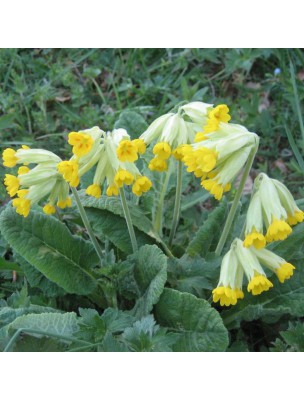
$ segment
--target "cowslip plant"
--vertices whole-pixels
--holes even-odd
[[[3,236],[20,259],[21,271],[32,285],[34,273],[67,293],[86,297],[102,314],[91,308],[59,317],[55,308],[40,316],[30,311],[30,317],[23,313],[3,326],[6,351],[17,345],[20,332],[57,339],[70,350],[129,351],[202,351],[225,350],[228,344],[227,331],[215,306],[237,308],[241,301],[250,305],[250,296],[268,295],[275,287],[272,275],[276,276],[280,284],[291,278],[296,268],[282,250],[266,246],[289,240],[294,225],[303,222],[304,214],[284,184],[261,173],[256,178],[242,229],[235,230],[238,224],[241,195],[259,145],[259,136],[241,125],[230,122],[229,108],[224,103],[216,106],[200,102],[192,102],[178,107],[176,111],[168,113],[158,118],[143,132],[130,132],[121,127],[106,133],[98,127],[70,132],[67,138],[72,151],[70,159],[64,160],[49,150],[31,149],[25,146],[17,150],[9,148],[3,151],[3,165],[7,168],[18,168],[17,173],[6,173],[4,182],[16,213],[7,205],[1,216],[0,227]],[[191,180],[194,187],[196,177],[200,180],[199,190],[211,195],[223,205],[212,212],[189,243],[184,256],[180,254],[177,233],[180,226],[184,180]],[[75,203],[90,241],[71,234],[76,227],[68,222],[76,212],[72,204]],[[166,204],[170,179],[172,190],[175,186],[174,204],[168,199],[173,209],[170,224],[167,217]],[[63,329],[43,331],[43,325],[48,318]],[[234,181],[242,173],[237,189],[233,189]],[[243,287],[245,277],[249,296],[244,294]],[[152,212],[143,210],[153,200]],[[232,318],[228,315],[224,321],[227,327]],[[50,228],[59,234],[54,237],[49,234]],[[227,197],[232,202],[227,214]],[[176,168],[176,184],[171,180]],[[165,216],[167,224],[164,230],[162,221]],[[164,174],[166,179],[160,180],[159,174]],[[197,279],[190,276],[194,272],[198,274]],[[155,190],[160,181],[160,192]],[[194,257],[200,257],[200,266]],[[77,227],[82,224],[75,219]],[[42,205],[42,214],[37,204]]]

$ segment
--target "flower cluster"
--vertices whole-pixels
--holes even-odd
[[[204,133],[204,137],[197,136],[201,141],[197,142],[190,146],[184,146],[182,161],[187,167],[187,172],[193,172],[195,176],[201,178],[201,185],[213,195],[218,200],[222,199],[223,194],[231,189],[231,183],[241,170],[245,164],[251,151],[256,148],[259,140],[256,134],[248,131],[245,127],[235,124],[230,124],[223,122],[217,124],[209,122],[212,126],[217,127],[217,131]]]
[[[246,220],[245,236],[244,246],[249,247],[253,245],[256,249],[265,247],[266,243],[286,239],[288,235],[292,232],[291,226],[303,221],[304,217],[304,213],[297,206],[289,190],[282,183],[277,180],[269,178],[266,174],[262,173],[255,179],[254,192],[248,210]]]
[[[143,154],[145,151],[145,145],[140,139],[130,140],[130,137],[125,129],[116,129],[111,132],[105,133],[97,127],[96,127],[77,133],[73,132],[69,134],[69,142],[73,147],[74,158],[73,156],[70,161],[64,161],[58,164],[58,170],[70,185],[76,187],[79,183],[80,177],[96,165],[96,168],[92,184],[87,187],[86,194],[99,198],[102,193],[102,186],[106,181],[106,196],[117,196],[119,193],[119,189],[126,185],[132,185],[132,191],[136,196],[140,196],[152,188],[152,182],[146,177],[142,175],[134,163],[138,158],[138,154]],[[81,145],[86,146],[84,153]]]
[[[254,191],[247,211],[245,230],[245,238],[243,242],[239,239],[235,239],[229,251],[224,257],[222,261],[220,277],[218,287],[213,290],[213,299],[215,303],[219,301],[222,306],[236,305],[238,299],[244,298],[244,294],[242,289],[244,273],[248,280],[247,290],[255,296],[273,287],[273,283],[266,277],[262,267],[263,266],[269,269],[277,275],[279,281],[282,283],[293,275],[294,266],[272,252],[264,248],[267,243],[279,240],[284,240],[292,231],[291,225],[294,225],[304,220],[304,212],[298,208],[289,190],[280,182],[274,179],[269,178],[266,174],[262,173],[257,176],[254,185]]]
[[[276,274],[280,282],[283,283],[293,275],[294,266],[272,252],[266,249],[261,249],[257,250],[253,247],[249,248],[244,247],[243,241],[239,239],[235,239],[230,249],[223,258],[218,286],[213,291],[213,302],[220,302],[220,306],[226,306],[235,305],[239,299],[244,297],[243,289],[242,291],[244,274],[248,280],[247,291],[252,293],[252,295],[258,295],[265,291],[268,291],[274,284],[267,278],[262,266],[266,267]]]
[[[22,164],[18,169],[17,176],[10,174],[6,174],[4,181],[8,193],[11,197],[18,196],[13,199],[12,203],[16,210],[16,212],[25,217],[30,213],[30,207],[47,197],[48,203],[43,207],[43,211],[48,214],[52,214],[56,212],[55,204],[61,208],[70,207],[72,203],[69,194],[69,186],[58,172],[56,166],[62,160],[56,155],[50,151],[39,149],[30,149],[26,146],[22,146],[22,148],[16,151],[10,148],[4,150],[3,155],[3,165],[12,168],[18,164]],[[37,164],[31,169],[27,166],[32,164]]]

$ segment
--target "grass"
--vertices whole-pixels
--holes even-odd
[[[288,182],[304,194],[297,181],[303,177],[303,124],[301,116],[301,104],[304,98],[303,79],[304,56],[302,50],[272,49],[1,49],[0,54],[0,147],[17,146],[21,143],[47,148],[64,156],[68,149],[66,138],[68,132],[97,125],[106,130],[112,129],[122,110],[127,109],[140,113],[148,122],[184,101],[203,101],[218,104],[224,102],[229,105],[234,122],[241,123],[259,134],[262,139],[256,167],[284,181],[288,176]],[[279,68],[280,74],[273,72]]]

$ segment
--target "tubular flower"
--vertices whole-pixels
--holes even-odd
[[[182,159],[186,166],[188,172],[193,172],[195,176],[201,178],[201,185],[219,200],[222,198],[223,194],[231,189],[231,183],[239,173],[245,164],[252,149],[256,144],[258,140],[258,136],[254,133],[250,132],[245,128],[239,125],[222,123],[218,131],[214,133],[207,139],[203,141],[184,148],[184,155]]]
[[[118,196],[119,194],[119,188],[114,184],[113,184],[109,186],[108,187],[106,191],[107,196]]]
[[[165,171],[168,169],[168,165],[166,161],[157,157],[154,157],[150,162],[148,166],[151,171],[156,171],[160,172]]]
[[[218,286],[213,291],[213,301],[216,302],[220,301],[221,306],[226,306],[235,305],[239,299],[243,299],[244,295],[242,290],[244,274],[248,280],[247,291],[254,295],[258,295],[265,291],[268,291],[274,284],[267,278],[263,269],[262,265],[269,269],[276,274],[280,282],[282,283],[293,275],[294,266],[275,254],[268,250],[264,249],[247,248],[243,246],[243,242],[239,239],[235,239],[233,242],[229,251],[223,258]]]
[[[4,150],[2,155],[3,161],[3,165],[6,167],[14,167],[17,163],[18,159],[16,156],[16,151],[10,148],[8,148]]]
[[[61,173],[66,181],[69,182],[71,187],[77,187],[80,181],[78,171],[79,169],[77,161],[71,160],[73,161],[61,161],[57,166],[58,171]]]
[[[266,239],[263,233],[263,221],[262,206],[260,197],[258,193],[255,193],[252,198],[249,205],[246,217],[245,235],[244,246],[246,247],[250,247],[253,245],[256,249],[260,249],[266,246]]]
[[[116,151],[117,153],[118,159],[123,162],[133,162],[137,160],[138,158],[138,154],[144,154],[146,150],[146,146],[143,140],[141,139],[137,139],[133,140],[125,139],[120,142],[118,147]]]
[[[143,154],[144,154],[146,150],[146,146],[145,142],[141,139],[135,139],[132,141],[137,148],[137,152],[142,155]]]
[[[27,166],[22,166],[18,168],[18,175],[20,175],[28,173],[30,170]]]
[[[94,141],[91,135],[88,134],[84,132],[70,132],[68,138],[68,143],[73,146],[72,150],[74,155],[78,157],[81,157],[87,154],[91,149],[93,145]]]
[[[262,265],[268,268],[276,274],[280,282],[283,283],[292,276],[295,269],[295,267],[282,258],[278,256],[274,253],[266,249],[258,250],[253,249],[253,253],[255,254],[259,261]]]
[[[218,286],[213,291],[213,301],[216,302],[220,301],[220,306],[228,306],[237,304],[238,299],[242,299],[244,296],[242,289],[243,278],[244,272],[241,265],[238,260],[234,248],[230,248],[232,249],[224,256],[222,261],[221,268],[220,276]]]
[[[32,164],[30,163],[37,164],[44,163],[48,164],[53,163],[55,164],[61,161],[59,157],[53,153],[49,151],[41,149],[31,149],[26,146],[22,146],[22,148],[15,151],[9,148],[4,150],[2,155],[3,161],[3,165],[7,167],[13,167],[19,164]]]
[[[20,163],[37,164],[34,168],[30,169],[24,165],[18,168],[18,176],[6,174],[4,182],[7,187],[7,191],[11,197],[17,195],[17,198],[13,199],[12,204],[18,214],[27,217],[30,211],[31,206],[39,202],[47,197],[48,203],[43,207],[43,211],[47,214],[51,214],[55,212],[55,205],[57,201],[62,207],[71,206],[71,200],[69,197],[69,187],[57,170],[56,165],[61,159],[51,152],[40,149],[30,149],[25,146],[21,146],[23,147],[15,152],[16,164]],[[11,150],[5,152],[4,157],[8,154],[12,154]]]
[[[95,184],[91,184],[86,190],[86,194],[90,195],[96,198],[100,198],[102,191],[101,193],[101,189],[100,185]]]
[[[246,225],[244,246],[248,247],[252,245],[256,248],[260,248],[265,247],[266,241],[269,242],[286,239],[292,231],[290,224],[302,222],[304,213],[298,208],[290,192],[283,184],[276,180],[270,178],[265,174],[261,172],[256,179],[254,185],[254,193],[249,206],[246,221]],[[264,235],[263,227],[265,226],[266,233]]]
[[[120,188],[124,185],[131,185],[133,182],[135,178],[134,177],[131,173],[125,170],[119,170],[116,174],[114,180],[115,184]]]
[[[14,197],[17,193],[19,189],[20,185],[20,180],[16,176],[8,174],[5,175],[4,183],[6,187],[6,189],[10,197]]]
[[[276,189],[280,199],[281,205],[283,206],[287,213],[287,218],[286,222],[290,225],[295,225],[298,223],[303,222],[304,218],[304,212],[298,208],[292,195],[285,185],[279,181],[275,179],[271,179]]]
[[[138,159],[138,154],[143,154],[145,150],[145,143],[140,139],[130,140],[130,137],[125,129],[117,129],[107,133],[107,134],[96,127],[82,132],[92,136],[93,140],[93,144],[91,150],[85,155],[77,160],[73,158],[69,161],[64,161],[58,165],[58,170],[62,173],[64,177],[71,185],[75,185],[79,183],[79,178],[96,165],[96,168],[92,184],[86,189],[86,194],[99,198],[102,192],[102,187],[105,181],[107,186],[106,193],[107,196],[117,196],[119,193],[119,188],[125,185],[131,185],[135,178],[141,177],[141,173],[133,162]]]
[[[149,164],[149,168],[160,172],[167,169],[164,163],[159,162],[160,160],[167,161],[172,154],[177,160],[182,160],[182,155],[180,150],[182,146],[193,143],[196,133],[202,130],[208,119],[207,115],[209,110],[212,109],[212,105],[200,102],[192,102],[180,107],[176,113],[168,113],[156,119],[140,137],[141,140],[147,145],[156,141],[153,150],[155,157],[153,162]]]
[[[227,123],[230,121],[231,117],[229,114],[229,110],[228,106],[224,104],[220,104],[213,109],[209,110],[208,115],[208,119],[206,124],[204,127],[203,133],[206,134],[214,132],[218,130],[221,122]]]
[[[140,176],[142,177],[137,178],[135,182],[132,187],[132,191],[136,196],[140,196],[144,193],[148,191],[149,191],[152,186],[152,182],[146,177],[144,176]]]
[[[138,158],[138,149],[137,147],[132,141],[128,140],[122,140],[119,144],[119,145],[116,151],[118,159],[123,162],[133,162],[137,160]]]
[[[267,278],[254,252],[244,247],[242,241],[237,239],[233,242],[236,247],[237,256],[240,263],[241,263],[248,281],[247,291],[252,293],[254,295],[258,295],[265,291],[268,291],[274,285]]]
[[[48,203],[49,204],[46,204],[43,208],[44,213],[48,214],[49,215],[56,213],[56,209],[54,205],[53,207],[53,205]]]

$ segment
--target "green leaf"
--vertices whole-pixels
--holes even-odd
[[[304,223],[298,225],[293,228],[293,232],[288,238],[281,242],[276,242],[270,246],[271,251],[288,260],[303,259],[301,260],[304,261]]]
[[[1,257],[0,258],[0,271],[11,271],[22,272],[22,270],[16,263],[10,262]]]
[[[14,124],[14,120],[16,119],[16,114],[8,114],[0,117],[0,130],[7,129],[5,128],[9,128]]]
[[[21,271],[23,271],[28,282],[32,288],[36,288],[40,289],[43,293],[49,297],[53,297],[62,296],[66,293],[62,288],[47,278],[38,270],[30,264],[22,257],[17,253],[15,255],[16,262],[17,261],[21,267]]]
[[[199,255],[204,256],[211,250],[212,245],[216,242],[219,237],[223,227],[223,223],[225,220],[225,215],[227,211],[227,206],[226,202],[222,202],[213,212],[209,214],[207,221],[203,224],[187,247],[186,252],[191,256]]]
[[[167,333],[167,330],[156,325],[156,323],[152,315],[144,316],[140,321],[136,321],[132,327],[126,328],[121,338],[131,351],[141,352],[145,351],[154,352],[165,352],[172,351],[172,346],[178,338],[176,334],[172,333]]]
[[[124,110],[126,111],[121,112],[118,119],[115,123],[114,127],[115,129],[122,128],[126,129],[128,133],[131,137],[132,139],[137,138],[146,130],[148,126],[146,122],[142,116],[136,112],[134,111]]]
[[[246,293],[245,298],[229,309],[222,312],[222,316],[226,325],[230,328],[238,328],[243,320],[248,321],[252,321],[262,317],[265,318],[277,319],[283,315],[288,314],[297,317],[302,317],[304,314],[304,272],[303,268],[304,256],[304,244],[303,240],[304,234],[304,224],[300,224],[293,229],[293,233],[285,240],[269,247],[274,251],[274,252],[293,264],[296,268],[293,276],[282,284],[278,280],[274,274],[270,279],[274,283],[274,287],[258,296],[253,296]]]
[[[50,280],[63,288],[66,292],[84,295],[93,292],[97,286],[97,282],[90,273],[90,268],[99,263],[93,247],[91,244],[78,237],[72,235],[64,224],[52,217],[33,211],[25,219],[17,214],[14,209],[9,206],[1,213],[0,220],[0,227],[2,235],[17,253],[21,254],[24,259],[32,265]]]
[[[21,338],[23,339],[15,343],[14,348],[13,347],[14,352],[48,352],[46,353],[55,352],[62,352],[66,350],[67,345],[57,340],[46,337],[38,338],[31,336],[25,336]]]
[[[221,257],[208,260],[196,256],[193,258],[186,255],[179,259],[168,259],[168,281],[171,287],[182,292],[187,292],[196,295],[197,297],[206,298],[207,292],[211,290],[216,286],[218,280]]]
[[[154,246],[145,245],[139,249],[139,251],[128,257],[126,262],[122,263],[122,270],[118,277],[118,287],[122,295],[129,299],[137,299],[133,310],[133,312],[138,318],[150,313],[154,304],[156,304],[164,288],[167,277],[167,258],[157,246],[153,245]]]
[[[274,277],[273,278],[274,287],[267,292],[263,292],[261,295],[255,296],[246,293],[245,298],[239,302],[229,310],[222,312],[222,316],[227,327],[232,328],[239,328],[241,321],[252,321],[264,317],[270,317],[273,319],[277,319],[285,314],[288,314],[297,317],[302,317],[304,314],[304,271],[300,267],[289,280],[282,284]]]
[[[17,330],[28,331],[33,330],[35,335],[40,335],[44,336],[53,335],[68,337],[72,337],[74,333],[78,330],[76,314],[74,312],[64,313],[65,314],[57,313],[30,314],[19,317],[10,324],[9,330]]]
[[[0,310],[0,328],[4,326],[9,324],[22,315],[38,313],[37,314],[49,312],[53,313],[57,311],[52,308],[32,304],[26,307],[14,308],[7,306],[1,307]]]
[[[293,351],[303,352],[304,350],[304,324],[298,321],[299,322],[291,323],[289,325],[288,330],[284,332],[280,332],[281,335],[287,344],[288,345],[293,349]]]
[[[84,191],[80,191],[79,193],[82,203],[85,208],[93,230],[97,237],[101,239],[106,237],[118,248],[128,254],[133,252],[128,230],[120,200],[120,198],[101,196],[101,198],[97,199],[85,195]],[[152,223],[141,211],[138,206],[128,203],[130,211],[132,222],[135,228],[135,233],[139,246],[146,244],[155,244],[156,238],[152,229]]]
[[[165,289],[160,299],[155,308],[156,320],[163,326],[174,332],[178,333],[179,337],[176,343],[173,347],[173,351],[225,351],[228,345],[228,333],[218,312],[210,306],[208,302],[202,299],[199,299],[192,295],[187,293],[183,293],[170,289]]]

